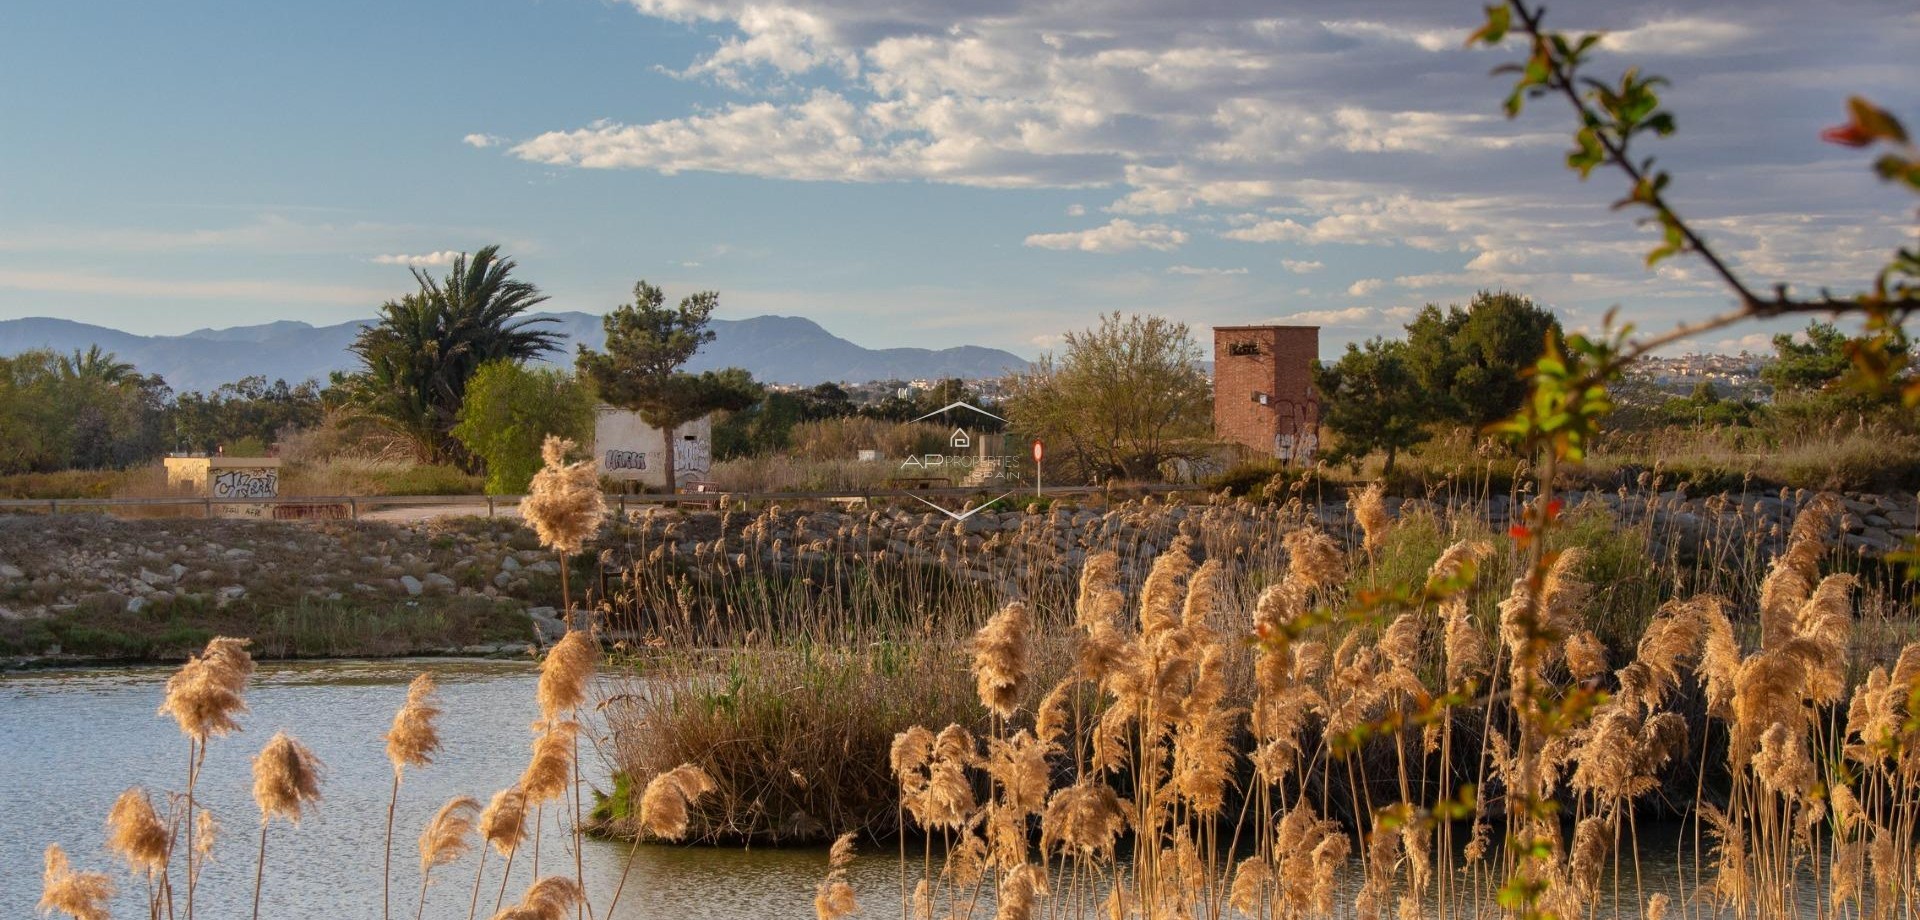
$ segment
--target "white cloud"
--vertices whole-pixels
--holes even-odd
[[[1213,276],[1246,275],[1250,270],[1244,267],[1228,268],[1198,267],[1183,264],[1168,267],[1165,271],[1170,274],[1194,276]]]
[[[507,138],[496,135],[481,133],[469,133],[462,138],[462,142],[470,146],[481,149],[491,148],[506,143]]]
[[[1102,253],[1124,252],[1144,248],[1162,251],[1172,251],[1187,242],[1189,236],[1186,232],[1161,224],[1140,225],[1123,218],[1117,218],[1102,226],[1086,230],[1028,235],[1023,244],[1030,247]]]
[[[1689,55],[1718,50],[1739,44],[1749,39],[1754,29],[1735,20],[1685,16],[1650,20],[1636,27],[1604,33],[1601,48],[1627,55]]]
[[[1367,324],[1378,317],[1378,311],[1369,307],[1353,307],[1333,310],[1313,310],[1296,312],[1277,317],[1272,322],[1280,324],[1331,326],[1359,326]]]
[[[1464,29],[1424,29],[1373,21],[1332,21],[1324,24],[1325,28],[1336,34],[1371,40],[1409,44],[1428,52],[1436,52],[1462,49]]]
[[[1306,274],[1316,272],[1324,268],[1324,263],[1317,260],[1305,260],[1283,259],[1280,264],[1289,272],[1296,274]]]
[[[1381,289],[1385,283],[1384,279],[1370,278],[1355,281],[1346,289],[1349,296],[1362,297],[1370,295]]]
[[[445,250],[419,254],[384,254],[373,257],[372,261],[377,264],[388,265],[399,265],[417,267],[440,266],[450,265],[463,253],[451,250]]]
[[[1463,49],[1472,21],[1418,4],[1258,5],[933,3],[909,0],[626,0],[639,13],[683,24],[712,40],[703,52],[663,69],[720,88],[721,98],[651,122],[566,124],[510,147],[525,161],[578,168],[701,171],[819,182],[930,182],[1001,188],[1109,188],[1109,225],[1028,237],[1027,246],[1096,252],[1177,249],[1195,232],[1248,243],[1398,247],[1459,258],[1412,258],[1399,284],[1443,298],[1499,285],[1565,301],[1695,299],[1683,309],[1703,311],[1712,281],[1679,264],[1650,275],[1642,264],[1647,235],[1604,207],[1618,189],[1573,185],[1551,166],[1566,136],[1565,112],[1510,121],[1498,115],[1499,88],[1478,75],[1524,49]],[[1763,283],[1777,277],[1846,286],[1872,274],[1855,270],[1900,243],[1899,231],[1862,217],[1888,210],[1866,190],[1836,195],[1792,184],[1809,171],[1804,148],[1775,142],[1787,111],[1748,117],[1775,101],[1756,84],[1803,86],[1832,75],[1755,73],[1750,56],[1794,41],[1799,60],[1838,60],[1851,67],[1845,88],[1898,94],[1912,14],[1861,9],[1860,39],[1837,48],[1817,9],[1762,0],[1753,15],[1730,18],[1642,1],[1572,10],[1561,28],[1606,30],[1609,56],[1685,56],[1685,85],[1714,104],[1685,138],[1688,161],[1713,165],[1688,184],[1688,213],[1726,242],[1727,256]],[[1281,266],[1301,274],[1320,268],[1319,260],[1290,259]],[[1800,211],[1810,222],[1751,219]],[[1354,284],[1377,295],[1381,278]]]

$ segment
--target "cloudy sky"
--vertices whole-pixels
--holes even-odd
[[[1585,326],[1614,304],[1642,325],[1663,325],[1726,307],[1725,294],[1688,259],[1646,271],[1650,232],[1606,207],[1622,190],[1612,175],[1581,183],[1560,165],[1572,119],[1564,107],[1540,104],[1514,122],[1498,114],[1503,85],[1487,71],[1518,52],[1462,48],[1480,4],[1449,0],[1270,2],[1247,0],[559,0],[66,2],[21,0],[0,14],[0,318],[52,315],[155,334],[294,318],[319,323],[361,318],[411,286],[406,269],[498,241],[560,309],[606,311],[644,277],[676,293],[717,288],[725,317],[799,313],[865,346],[987,344],[1031,355],[1106,310],[1155,311],[1204,327],[1270,321],[1321,323],[1327,353],[1349,340],[1392,331],[1421,303],[1462,301],[1483,286],[1524,291]],[[1817,141],[1856,91],[1920,122],[1919,11],[1912,2],[1588,2],[1555,7],[1562,28],[1608,30],[1599,69],[1636,65],[1670,77],[1681,133],[1653,150],[1676,175],[1674,198],[1753,280],[1853,289],[1911,232],[1913,203],[1870,178],[1862,155]],[[1723,351],[1763,341],[1768,328],[1748,327],[1701,345]]]

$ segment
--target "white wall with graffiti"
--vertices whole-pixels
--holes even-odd
[[[168,457],[163,460],[170,489],[225,500],[277,498],[280,460],[276,458],[202,457]],[[244,503],[230,504],[222,503],[213,505],[213,514],[234,517],[273,517],[271,505]]]
[[[711,422],[707,417],[678,428],[673,444],[668,445],[661,431],[645,423],[636,412],[603,405],[596,409],[593,449],[602,476],[621,482],[634,482],[653,487],[665,487],[665,463],[672,458],[677,482],[683,489],[689,481],[707,479],[711,470]]]

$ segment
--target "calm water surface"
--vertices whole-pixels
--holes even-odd
[[[259,816],[250,796],[249,759],[276,730],[285,729],[310,746],[326,765],[321,806],[298,828],[276,823],[271,831],[263,918],[379,919],[382,840],[391,773],[381,738],[411,679],[422,670],[435,672],[441,686],[443,750],[434,765],[407,773],[395,833],[394,916],[412,918],[420,887],[415,839],[430,814],[453,795],[469,794],[483,801],[518,776],[526,761],[535,706],[533,667],[525,662],[434,660],[262,665],[256,675],[242,732],[213,742],[198,796],[224,825],[224,837],[196,895],[200,917],[219,920],[249,917]],[[183,787],[188,747],[172,721],[155,715],[170,667],[0,673],[0,920],[34,917],[44,846],[58,841],[82,869],[113,869],[123,888],[114,916],[140,917],[143,884],[127,875],[103,852],[103,818],[115,798],[129,785],[142,784],[156,795]],[[638,848],[625,890],[612,918],[603,913],[630,849],[621,843],[589,840],[584,853],[585,872],[602,920],[702,920],[812,917],[813,888],[825,871],[825,850],[747,850],[648,845]],[[1684,904],[1691,887],[1675,866],[1690,861],[1690,842],[1669,828],[1642,828],[1644,893],[1662,889]],[[898,916],[898,864],[892,850],[857,859],[851,876],[867,916]],[[477,860],[471,856],[436,873],[424,916],[466,918]],[[542,874],[572,874],[571,839],[550,808],[542,836]],[[509,901],[531,880],[531,844],[516,857],[507,887]],[[487,917],[499,886],[501,860],[490,854],[479,916]],[[583,769],[589,782],[608,789],[606,765],[583,740]],[[1620,914],[1635,914],[1630,881]]]
[[[379,918],[382,844],[391,773],[381,738],[412,677],[424,669],[437,675],[446,712],[440,723],[444,748],[433,765],[407,774],[395,829],[394,916],[412,917],[420,889],[415,839],[430,814],[453,795],[468,794],[484,801],[518,776],[527,759],[530,723],[537,717],[532,666],[516,662],[424,660],[262,665],[255,677],[242,733],[213,741],[198,796],[223,825],[224,836],[195,896],[201,918],[249,917],[259,816],[250,796],[250,759],[276,730],[285,729],[313,749],[326,766],[322,804],[298,828],[276,822],[270,833],[263,918]],[[141,784],[154,794],[183,788],[188,747],[172,721],[155,715],[169,668],[137,668],[0,674],[0,919],[34,917],[45,845],[60,842],[81,869],[114,869],[122,890],[114,916],[141,917],[144,885],[117,867],[103,850],[105,813],[127,785]],[[742,850],[642,845],[612,920],[687,920],[811,917],[813,888],[825,870],[825,850]],[[473,855],[434,873],[426,917],[466,918],[477,859]],[[887,854],[858,861],[853,878],[870,915],[897,904],[896,860]],[[629,850],[624,844],[589,840],[584,855],[587,884],[600,908],[611,895]],[[549,808],[542,846],[541,874],[572,874],[571,841]],[[515,859],[507,889],[509,902],[531,879],[530,843]],[[499,884],[502,859],[491,854],[479,914],[487,917]],[[607,768],[583,741],[585,778],[605,790]]]

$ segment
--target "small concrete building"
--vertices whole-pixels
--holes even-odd
[[[1214,327],[1214,421],[1216,437],[1241,445],[1257,456],[1276,458],[1286,463],[1311,464],[1317,452],[1320,403],[1312,381],[1312,365],[1318,356],[1318,326],[1263,325]]]
[[[220,499],[273,499],[278,497],[278,476],[281,459],[268,457],[189,456],[168,456],[163,460],[168,490]],[[234,517],[274,517],[272,506],[265,504],[217,504],[212,506],[213,514]]]
[[[665,462],[673,461],[676,484],[683,490],[690,483],[707,479],[711,471],[711,417],[705,417],[678,428],[673,444],[667,444],[663,432],[643,421],[638,412],[600,404],[596,409],[593,451],[601,476],[615,481],[635,483],[654,488],[663,488],[666,483]]]

